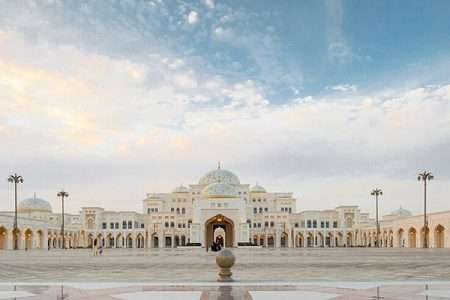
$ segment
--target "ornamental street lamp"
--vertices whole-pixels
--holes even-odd
[[[375,188],[377,189],[372,190],[371,195],[374,196],[375,196],[376,202],[376,247],[379,247],[379,236],[380,230],[378,212],[378,197],[382,195],[383,195],[383,193],[381,189]]]
[[[417,179],[424,182],[424,229],[423,227],[424,233],[423,248],[428,248],[428,240],[427,236],[428,232],[427,209],[426,201],[427,197],[427,181],[434,179],[434,177],[431,172],[424,171],[423,173],[419,173]]]
[[[59,197],[61,197],[62,201],[62,224],[61,228],[62,242],[62,248],[65,249],[65,240],[64,223],[64,198],[69,196],[69,194],[63,190],[57,193],[58,198]]]
[[[17,222],[17,186],[19,183],[23,183],[24,180],[23,180],[22,176],[19,175],[15,173],[14,174],[9,176],[8,178],[8,182],[13,183],[14,183],[15,191],[15,207],[14,222],[13,226],[14,246],[14,250],[18,250],[18,242],[17,233],[18,229]]]

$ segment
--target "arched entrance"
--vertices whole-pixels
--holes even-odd
[[[215,233],[220,232],[215,229],[222,228],[225,236],[223,237],[224,241],[224,247],[233,247],[234,243],[234,224],[232,220],[220,214],[213,217],[206,221],[205,226],[205,235],[206,247],[210,247],[215,239]]]
[[[13,245],[14,249],[21,249],[21,232],[17,227],[15,230],[14,228],[12,232],[13,236]]]
[[[25,242],[25,250],[31,250],[33,247],[33,231],[32,233],[31,229],[27,229],[24,234]]]
[[[152,247],[155,248],[159,248],[159,238],[157,234],[155,234],[152,236],[152,240],[153,244]]]
[[[412,227],[412,228],[409,229],[408,234],[408,242],[409,248],[415,248],[417,247],[416,242],[416,229]]]
[[[437,225],[434,231],[434,234],[435,248],[444,248],[444,232],[445,234],[444,227],[441,225]]]
[[[6,228],[2,227],[0,227],[0,250],[4,250],[7,249],[7,232]]]
[[[430,230],[428,226],[426,228],[424,227],[421,228],[420,235],[420,247],[422,247],[422,249],[425,245],[425,238],[427,242],[426,244],[429,249],[431,247],[430,242]]]
[[[288,246],[288,234],[284,232],[284,233],[281,234],[281,238],[280,243],[281,248],[287,248]]]
[[[298,233],[297,236],[296,241],[297,239],[296,247],[304,247],[304,239],[302,234],[300,233]]]

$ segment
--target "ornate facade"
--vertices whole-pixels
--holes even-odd
[[[143,211],[140,213],[128,211],[108,211],[99,207],[83,207],[79,215],[65,214],[65,230],[66,248],[89,248],[97,241],[108,248],[150,248],[205,247],[217,242],[227,247],[272,247],[276,248],[333,247],[374,247],[377,243],[377,232],[375,222],[367,213],[362,213],[357,206],[339,206],[331,210],[297,212],[297,201],[291,193],[280,193],[268,192],[264,187],[257,185],[242,184],[237,175],[220,167],[204,175],[198,183],[176,187],[171,193],[149,193],[143,201]],[[62,248],[61,214],[53,213],[50,204],[45,200],[34,197],[21,201],[18,208],[18,231],[13,233],[13,212],[0,212],[0,249],[12,249],[15,243],[20,250]],[[409,248],[422,247],[425,233],[431,248],[450,248],[450,211],[428,214],[428,231],[423,230],[423,216],[413,216],[407,210],[399,209],[391,214],[384,216],[380,222],[380,230],[378,236],[378,245],[382,247]]]

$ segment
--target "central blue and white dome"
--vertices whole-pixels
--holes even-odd
[[[202,194],[207,198],[234,198],[238,197],[238,193],[236,189],[233,185],[227,184],[228,183],[216,182],[218,183],[213,183],[207,186],[203,189]]]
[[[232,185],[239,185],[240,181],[238,177],[230,171],[222,169],[219,167],[218,169],[211,171],[207,173],[199,180],[199,184],[202,185],[209,185],[213,183],[222,183]]]

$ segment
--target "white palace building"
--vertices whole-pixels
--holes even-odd
[[[376,222],[366,213],[362,213],[357,206],[339,206],[333,209],[318,211],[313,210],[297,212],[296,200],[291,193],[268,192],[263,186],[243,184],[235,174],[219,167],[205,174],[197,183],[186,186],[179,186],[169,193],[149,193],[143,201],[143,209],[141,213],[130,211],[109,211],[99,207],[82,207],[80,214],[65,214],[65,244],[67,248],[88,248],[97,242],[108,248],[155,248],[200,247],[210,246],[214,242],[222,243],[226,247],[273,247],[277,248],[332,247],[374,247],[376,243]],[[18,208],[18,230],[13,234],[14,212],[0,212],[0,249],[13,249],[14,245],[23,250],[62,248],[61,213],[53,213],[49,202],[35,197],[20,201]],[[424,239],[423,216],[414,216],[406,210],[400,209],[381,218],[378,242],[379,247],[402,248],[411,248],[422,247]],[[431,248],[450,248],[450,211],[428,214],[428,243]]]

